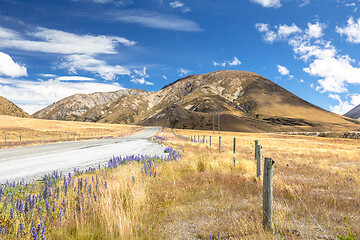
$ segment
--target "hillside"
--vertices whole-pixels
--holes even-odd
[[[345,112],[344,116],[355,119],[360,119],[360,105],[359,105],[355,107],[346,113]]]
[[[178,80],[153,93],[145,92],[138,94],[124,94],[114,100],[101,104],[96,105],[83,112],[76,120],[85,121],[147,125],[160,125],[178,128],[197,129],[212,129],[213,121],[213,115],[219,113],[221,129],[229,131],[264,132],[311,131],[342,131],[357,130],[360,126],[359,122],[330,112],[313,105],[307,102],[267,79],[257,74],[243,71],[219,71],[206,74],[189,76]],[[52,107],[57,110],[40,118],[57,119],[62,115],[58,102]],[[215,128],[217,128],[218,122],[216,116],[215,121]]]
[[[30,115],[23,110],[7,99],[1,96],[0,97],[0,115],[6,115],[18,117],[30,117]]]
[[[119,91],[109,92],[99,92],[88,94],[78,94],[67,97],[59,101],[54,103],[47,107],[33,114],[33,118],[38,118],[56,120],[66,120],[77,121],[79,117],[85,113],[91,108],[95,106],[108,103],[124,95],[140,95],[148,92],[144,90],[132,89],[124,89]]]

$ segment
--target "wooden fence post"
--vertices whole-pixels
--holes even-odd
[[[7,142],[7,135],[5,135],[5,142]]]
[[[272,158],[265,158],[264,167],[263,189],[263,227],[266,229],[272,229],[272,215],[273,211],[272,207],[273,195],[273,164],[274,162]]]
[[[235,155],[236,151],[236,137],[234,137],[233,142],[233,152]]]
[[[35,141],[35,135],[33,133],[33,141]]]
[[[219,136],[219,151],[221,151],[221,136]]]
[[[262,146],[260,145],[256,145],[255,150],[255,157],[257,164],[257,177],[260,177],[261,175],[261,171],[262,171],[261,167],[262,163],[262,156],[261,152]]]
[[[199,134],[198,137],[198,142],[200,142],[199,138]]]
[[[20,134],[20,142],[22,138],[22,137]]]
[[[211,140],[212,136],[210,136],[209,140],[210,148],[211,146]]]

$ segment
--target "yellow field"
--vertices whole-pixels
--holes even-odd
[[[0,115],[0,148],[5,148],[35,144],[39,144],[57,141],[71,141],[75,140],[75,135],[77,140],[94,138],[98,137],[121,136],[133,133],[144,129],[143,127],[131,125],[107,124],[64,121],[46,120],[14,117],[4,115]],[[5,140],[5,135],[6,137],[6,143]]]
[[[360,235],[360,176],[360,162],[358,158],[360,151],[360,140],[267,134],[222,132],[222,151],[218,150],[218,135],[208,131],[175,130],[175,134],[187,136],[196,135],[205,136],[207,142],[212,135],[212,147],[207,143],[191,143],[174,136],[167,128],[158,135],[165,138],[164,144],[172,147],[183,155],[178,161],[159,163],[156,167],[157,177],[145,175],[142,164],[134,163],[79,176],[74,179],[75,187],[67,197],[67,214],[60,223],[53,216],[46,219],[53,225],[47,225],[46,239],[196,239],[209,239],[211,234],[215,239],[220,232],[221,239],[326,239],[325,234],[331,239],[337,239],[336,235],[346,236],[349,230],[353,233]],[[274,161],[274,214],[273,218],[274,228],[270,231],[264,230],[262,224],[262,179],[256,178],[256,164],[254,160],[254,142],[257,138],[262,146],[263,157],[272,157]],[[99,186],[104,186],[105,180],[107,185],[106,189],[100,187],[95,193],[98,197],[95,202],[93,196],[85,194],[80,202],[76,190],[79,179],[94,183],[94,175],[99,176]],[[61,193],[57,205],[65,198],[60,180]],[[233,154],[233,140],[236,136],[236,154]],[[347,216],[349,222],[349,228],[342,217]],[[319,224],[317,225],[306,209],[307,208]],[[76,209],[81,205],[84,210],[78,213]]]

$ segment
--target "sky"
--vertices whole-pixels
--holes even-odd
[[[114,91],[124,88],[136,88],[151,91],[160,90],[163,86],[188,75],[203,74],[219,70],[234,70],[255,72],[269,79],[305,100],[330,111],[341,114],[345,113],[360,103],[360,8],[360,0],[175,0],[54,0],[50,1],[36,0],[0,0],[0,95],[10,100],[31,114],[63,98],[74,94],[104,91]]]

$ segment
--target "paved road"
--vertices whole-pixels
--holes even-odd
[[[149,127],[143,131],[132,136],[112,139],[83,141],[75,142],[68,142],[44,145],[0,150],[0,183],[4,183],[7,181],[15,181],[23,179],[27,182],[41,178],[44,174],[49,173],[55,170],[60,170],[64,172],[69,172],[75,169],[85,169],[91,166],[95,166],[106,163],[112,156],[121,156],[145,154],[148,155],[160,155],[164,154],[162,146],[146,139],[158,133],[159,127]]]

